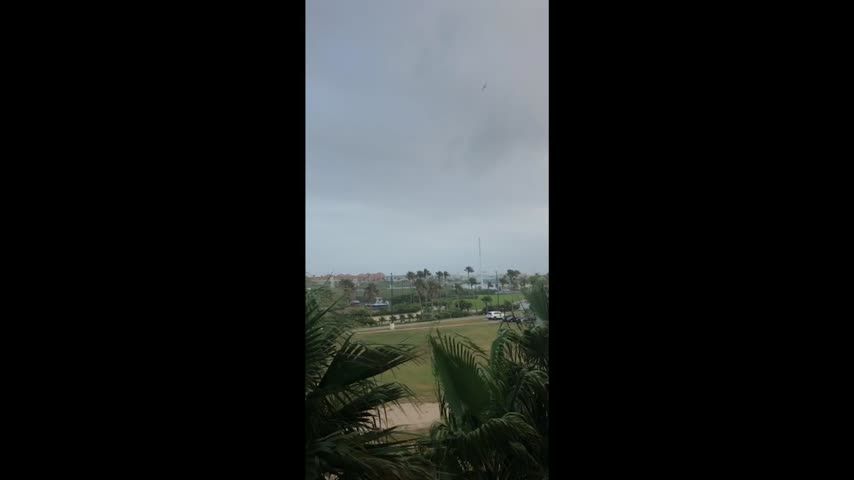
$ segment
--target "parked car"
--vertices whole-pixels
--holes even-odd
[[[492,320],[498,319],[502,319],[505,317],[504,316],[503,312],[497,311],[490,311],[486,313],[486,318]]]

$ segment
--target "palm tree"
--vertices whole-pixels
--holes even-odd
[[[427,283],[431,290],[433,298],[438,298],[442,288],[440,283],[437,281],[433,280]]]
[[[435,275],[439,282],[440,287],[439,290],[438,295],[441,296],[443,291],[442,287],[444,278],[444,273],[441,271],[436,271]]]
[[[467,266],[466,268],[465,266],[465,270],[467,274],[467,278],[469,278],[471,273],[475,272],[474,271],[474,270],[471,266]]]
[[[517,280],[521,273],[520,271],[511,269],[508,269],[506,275],[512,288],[515,289],[517,288]]]
[[[548,326],[549,318],[549,289],[545,282],[539,281],[532,284],[532,287],[523,292],[530,306],[530,308],[541,322],[546,326]]]
[[[351,300],[356,287],[352,280],[344,279],[339,282],[339,287],[343,289],[345,294],[347,297],[348,301]]]
[[[438,295],[441,291],[441,286],[437,281],[433,280],[429,280],[427,283],[427,295],[430,300],[431,304],[431,310],[433,306],[433,300],[438,297]]]
[[[418,454],[416,441],[397,438],[401,434],[394,428],[385,428],[380,415],[388,404],[396,404],[413,395],[409,388],[397,382],[380,383],[379,376],[416,358],[415,350],[409,345],[373,345],[363,344],[353,339],[352,323],[327,317],[328,308],[322,310],[311,296],[306,297],[305,336],[306,371],[305,386],[305,463],[306,479],[351,478],[379,479],[392,478],[412,480],[433,478],[433,468]]]
[[[469,277],[468,282],[471,286],[472,290],[477,282],[478,281],[474,278],[470,278]]]
[[[486,305],[487,311],[489,308],[489,304],[491,303],[492,299],[490,296],[485,296],[481,298],[481,301]]]
[[[447,271],[443,271],[443,285],[447,286],[449,279],[449,274]],[[442,293],[443,297],[449,297],[451,296],[450,292],[450,288],[447,288],[443,287],[443,289]]]
[[[509,301],[510,300],[505,300],[502,305],[502,309],[503,313],[508,311],[513,312],[514,306],[513,302]]]
[[[472,307],[472,303],[466,300],[459,300],[458,302],[457,300],[457,305],[460,310],[467,311]]]
[[[488,356],[475,345],[463,337],[454,338],[437,334],[429,338],[439,390],[441,421],[431,428],[431,440],[434,448],[433,459],[441,469],[469,478],[548,478],[549,450],[549,289],[544,283],[538,282],[524,294],[542,324],[521,328],[501,328]]]
[[[426,297],[427,291],[427,284],[423,278],[418,278],[415,283],[415,289],[419,304],[419,310],[421,310],[423,316],[423,309],[422,298]]]
[[[441,420],[431,427],[430,442],[433,447],[431,458],[439,469],[459,478],[476,479],[548,479],[548,375],[542,369],[527,361],[517,342],[518,334],[511,328],[501,328],[489,355],[465,337],[451,337],[438,332],[428,337],[432,355],[433,370],[437,380]]]
[[[380,292],[377,286],[373,283],[369,283],[365,288],[364,293],[365,296],[368,301],[380,296]]]

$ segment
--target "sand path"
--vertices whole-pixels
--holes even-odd
[[[399,426],[401,430],[420,430],[429,428],[432,423],[440,419],[439,404],[426,402],[417,404],[406,403],[402,403],[400,408],[393,406],[387,407],[386,412],[388,420],[388,426]]]

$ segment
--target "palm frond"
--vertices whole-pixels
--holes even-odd
[[[435,426],[431,433],[436,445],[432,459],[446,471],[473,474],[475,478],[526,478],[528,474],[540,469],[537,457],[537,446],[540,442],[538,433],[520,413],[510,412],[500,417],[490,418],[477,428],[469,431],[452,431],[442,426]]]
[[[548,287],[542,282],[534,282],[531,288],[523,292],[530,306],[530,308],[541,321],[548,323],[549,319],[549,296]]]
[[[508,329],[499,335],[504,337],[502,343],[506,350],[505,356],[510,358],[517,363],[532,364],[544,369],[548,374],[549,368],[549,328],[541,325],[520,330],[514,330]]]
[[[319,309],[316,302],[310,297],[306,305],[305,343],[306,395],[318,384],[336,351],[338,339],[352,328],[351,322],[341,319],[334,319],[326,316],[329,309]]]
[[[315,469],[347,478],[415,480],[432,478],[433,468],[425,457],[417,454],[417,443],[409,440],[393,440],[394,429],[384,429],[379,431],[344,433],[338,433],[320,439],[308,447],[307,452],[312,458],[317,458],[320,468]]]
[[[344,386],[379,375],[418,358],[415,345],[371,345],[352,341],[352,334],[344,340],[338,351],[338,354],[333,358],[319,383],[318,388],[333,391]]]
[[[478,349],[469,347],[470,342],[440,335],[429,337],[437,380],[441,413],[441,420],[430,428],[430,442],[433,448],[432,459],[442,471],[457,478],[500,479],[542,479],[548,472],[548,414],[549,410],[548,351],[548,327],[519,327],[507,325],[500,327],[484,366],[479,363],[487,356]],[[479,408],[476,418],[465,406],[462,386],[478,385],[478,391],[486,391],[487,404]]]
[[[361,426],[366,429],[377,428],[383,423],[382,419],[384,411],[387,405],[393,405],[400,406],[400,400],[412,397],[414,393],[407,387],[397,383],[389,383],[375,386],[357,395],[349,395],[344,392],[326,397],[335,399],[326,405],[324,423],[328,430],[341,430]]]
[[[382,428],[381,414],[386,407],[412,395],[410,388],[395,382],[379,384],[377,376],[417,357],[412,345],[371,345],[354,341],[351,322],[329,315],[331,307],[320,308],[310,295],[306,299],[306,388],[305,409],[306,479],[340,478],[422,480],[434,478],[434,470],[422,454],[423,445],[412,439],[401,439],[393,428]]]
[[[437,331],[435,336],[430,334],[428,341],[432,352],[433,362],[433,368],[440,388],[439,395],[443,404],[447,404],[452,415],[459,419],[477,419],[482,416],[490,401],[489,388],[481,372],[482,367],[478,363],[478,359],[485,359],[485,353],[472,343],[463,337],[457,338],[442,334]]]

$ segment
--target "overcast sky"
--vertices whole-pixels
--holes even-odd
[[[483,269],[490,272],[512,268],[528,273],[548,272],[548,9],[546,0],[311,0],[306,2],[306,271],[312,274],[378,272],[402,274],[424,268],[460,274],[468,264],[478,269],[478,236],[481,240]]]

